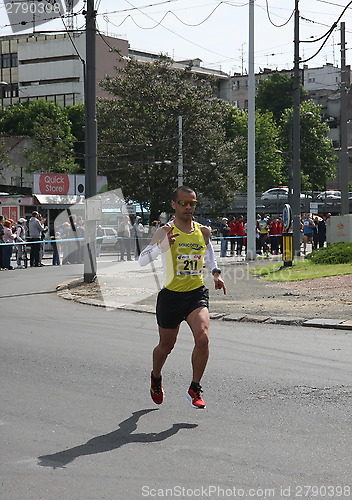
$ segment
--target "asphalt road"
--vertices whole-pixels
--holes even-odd
[[[56,284],[83,274],[81,266],[48,267],[0,273],[1,324],[0,335],[0,434],[0,498],[6,500],[135,500],[145,498],[239,498],[251,499],[352,498],[351,367],[351,333],[343,331],[213,321],[211,325],[211,357],[203,382],[207,410],[193,410],[184,395],[190,380],[191,336],[185,326],[163,372],[166,401],[159,407],[154,405],[148,394],[151,351],[157,340],[155,322],[153,315],[92,307],[61,299],[55,292]]]

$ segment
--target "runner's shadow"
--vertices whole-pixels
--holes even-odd
[[[197,427],[197,424],[179,423],[174,424],[167,430],[156,433],[140,433],[132,434],[137,428],[138,420],[144,415],[150,412],[158,410],[157,408],[154,409],[146,409],[133,412],[132,416],[120,423],[118,429],[107,434],[95,437],[91,439],[84,444],[49,455],[45,455],[38,457],[38,465],[45,467],[60,468],[64,467],[78,457],[83,456],[107,452],[118,448],[127,444],[136,442],[145,443],[149,443],[162,441],[176,434],[181,429],[191,429]]]

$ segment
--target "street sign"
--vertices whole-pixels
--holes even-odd
[[[317,213],[318,211],[318,203],[312,202],[310,202],[310,211],[311,215],[313,213]]]
[[[291,226],[292,220],[292,212],[290,204],[285,204],[283,210],[283,215],[282,215],[284,230],[287,231],[288,231]]]

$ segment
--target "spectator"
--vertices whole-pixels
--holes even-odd
[[[120,248],[120,260],[123,261],[125,260],[125,255],[127,255],[127,260],[130,261],[132,260],[131,255],[131,238],[132,228],[130,219],[128,215],[124,215],[122,220],[118,228],[118,233]]]
[[[269,223],[269,238],[271,253],[273,255],[278,255],[279,251],[279,222],[277,217],[274,217]]]
[[[231,217],[231,219],[229,223],[229,229],[230,249],[230,255],[233,256],[235,252],[236,238],[236,221],[235,217]]]
[[[60,265],[60,259],[58,241],[59,240],[61,236],[59,232],[55,232],[55,230],[53,226],[50,231],[50,236],[53,253],[52,260],[52,265]]]
[[[0,217],[0,269],[4,269],[3,260],[4,245],[1,244],[4,243],[3,238],[4,232],[4,228],[3,224],[4,218],[1,214]]]
[[[211,224],[211,219],[207,219],[205,222],[206,227],[208,227],[210,232],[210,239],[211,239],[213,234],[215,231],[215,229],[212,229]]]
[[[316,215],[313,220],[315,226],[313,229],[313,247],[312,245],[313,250],[317,249],[318,247],[318,227],[319,219]]]
[[[4,228],[3,240],[5,244],[3,248],[4,248],[3,255],[3,265],[5,269],[12,270],[13,268],[11,264],[11,260],[13,249],[13,244],[17,235],[13,233],[11,219],[3,221],[3,230]]]
[[[235,231],[237,243],[236,250],[236,254],[237,256],[241,256],[244,242],[244,238],[246,234],[245,231],[244,223],[244,219],[243,215],[240,215],[237,220],[236,223],[236,229]]]
[[[144,227],[142,223],[142,220],[140,216],[136,216],[136,217],[135,221],[133,225],[133,229],[136,245],[135,257],[137,261],[138,259],[140,254],[143,249],[144,243],[143,238],[144,240]]]
[[[71,238],[71,227],[69,222],[64,222],[62,225],[62,231],[61,236],[63,241],[62,244],[62,252],[63,250],[62,263],[63,265],[70,264],[70,260],[68,260],[72,257],[70,256],[71,252],[71,242],[66,240],[72,239]]]
[[[148,237],[151,239],[154,235],[159,226],[159,222],[158,220],[154,220],[151,224],[148,233]]]
[[[319,248],[325,247],[324,246],[326,239],[326,224],[325,217],[324,215],[318,223],[318,244]]]
[[[220,257],[226,257],[228,245],[228,237],[230,229],[229,230],[228,222],[228,218],[224,217],[223,217],[220,223],[220,234],[221,238],[220,251]]]
[[[22,270],[25,266],[21,264],[21,260],[23,259],[23,255],[25,251],[26,231],[25,225],[27,221],[25,218],[20,218],[17,225],[16,232],[16,242],[18,243],[22,242],[24,244],[17,244],[17,268]]]
[[[43,231],[45,231],[48,229],[44,225],[46,219],[41,219],[40,215],[37,211],[33,211],[29,223],[29,232],[31,244],[30,259],[30,267],[41,267],[45,264],[40,263],[40,255],[42,235]]]
[[[309,213],[306,213],[303,220],[303,253],[306,254],[306,251],[307,243],[309,243],[313,244],[313,236],[315,225],[314,221],[311,218]]]
[[[283,224],[282,217],[278,217],[277,229],[278,239],[278,250],[279,254],[282,254],[282,243],[283,239],[282,235],[284,230],[284,226]]]
[[[101,224],[100,223],[97,227],[96,234],[96,256],[99,257],[101,252],[101,249],[103,241],[104,232]]]
[[[258,244],[259,245],[258,252],[260,254],[264,253],[264,254],[268,253],[268,247],[267,243],[268,239],[268,233],[269,229],[268,220],[265,216],[261,216],[257,222],[257,227],[259,235],[259,239]]]

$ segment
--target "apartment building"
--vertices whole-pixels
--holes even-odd
[[[70,106],[84,101],[84,63],[86,51],[85,32],[80,32],[56,34],[23,34],[0,37],[0,96],[1,106],[8,106],[17,102],[40,98],[53,101],[64,106]],[[97,96],[102,96],[106,95],[99,86],[99,82],[105,75],[114,73],[114,67],[122,63],[118,61],[117,54],[111,49],[117,49],[122,56],[128,57],[128,41],[110,36],[97,35],[96,44],[97,57],[96,66]]]
[[[179,60],[173,62],[172,67],[176,69],[181,69],[190,68],[191,72],[195,74],[200,78],[205,77],[212,77],[215,79],[217,88],[217,98],[228,101],[229,88],[230,84],[230,78],[228,74],[220,70],[209,69],[202,66],[202,60],[198,58],[194,59]],[[159,57],[159,54],[152,53],[131,49],[129,51],[129,57],[133,58],[141,62],[151,62],[155,60]]]

